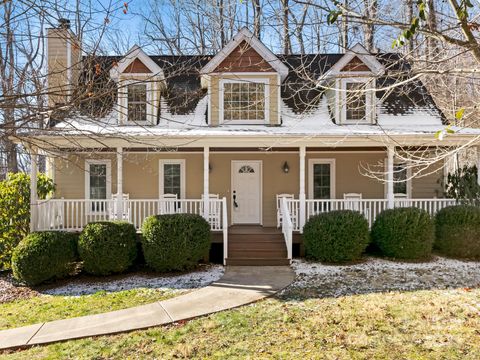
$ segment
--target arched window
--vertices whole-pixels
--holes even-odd
[[[255,173],[254,169],[250,166],[249,165],[245,165],[243,166],[239,169],[239,173]]]

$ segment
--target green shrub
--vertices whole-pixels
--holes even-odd
[[[368,223],[364,216],[358,212],[349,210],[340,210],[321,214],[311,217],[304,226],[303,234],[306,256],[311,259],[328,262],[345,262],[355,260],[359,258],[366,248],[369,242],[369,232]]]
[[[401,259],[423,259],[427,258],[431,255],[432,247],[434,240],[434,224],[428,213],[423,210],[416,208],[397,208],[383,211],[377,218],[372,227],[371,233],[372,241],[384,256]]]
[[[136,232],[135,227],[130,223],[118,221],[110,222],[96,222],[87,224],[81,233],[78,244],[78,251],[83,264],[84,270],[88,273],[96,275],[105,275],[122,272],[128,269],[133,263],[137,255]]]
[[[22,239],[29,233],[30,219],[30,175],[23,173],[9,173],[6,179],[0,182],[0,270],[10,268],[10,263],[12,252]],[[37,191],[38,199],[45,199],[54,189],[53,181],[44,174],[38,174],[37,181]]]
[[[435,221],[436,229],[435,248],[441,253],[447,256],[455,257],[476,259],[480,258],[480,207],[465,205],[447,207],[441,210],[436,214]]]
[[[29,285],[36,285],[48,280],[63,277],[70,274],[75,270],[78,259],[77,250],[77,234],[55,231],[45,231],[32,233],[25,237],[13,251],[12,260],[12,266],[13,274],[15,279]]]
[[[197,263],[207,255],[210,247],[210,227],[206,220],[199,215],[191,214],[172,214],[170,215],[164,215],[152,216],[146,219],[142,228],[142,246],[144,257],[147,265],[157,271],[178,271],[190,269],[197,265]]]

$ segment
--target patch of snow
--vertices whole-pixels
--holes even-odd
[[[73,280],[67,284],[42,290],[41,293],[50,295],[73,296],[77,296],[93,294],[99,291],[114,292],[135,289],[145,288],[165,290],[175,290],[194,289],[204,287],[221,278],[224,272],[224,267],[220,265],[212,265],[201,270],[179,275],[161,275],[157,276],[153,274],[131,275],[126,275],[118,279],[109,280],[107,277],[105,281],[80,281]]]
[[[146,137],[157,136],[166,137],[197,138],[205,136],[232,136],[279,137],[279,143],[282,136],[327,136],[340,138],[331,141],[341,141],[342,137],[353,136],[363,136],[407,135],[428,134],[432,136],[439,130],[443,129],[441,118],[438,114],[428,107],[416,108],[403,114],[389,114],[379,105],[378,125],[359,124],[339,125],[332,122],[325,95],[316,108],[304,114],[296,114],[283,101],[281,105],[282,126],[276,126],[223,124],[219,126],[209,126],[204,119],[209,99],[207,94],[198,103],[196,107],[191,113],[183,115],[176,115],[171,113],[164,99],[161,102],[161,119],[159,124],[154,126],[126,125],[119,126],[117,113],[118,109],[115,105],[112,112],[99,119],[92,119],[77,113],[50,129],[46,134],[53,135],[57,133],[63,136],[72,135],[98,135],[131,137],[135,139],[140,136]],[[456,133],[468,135],[480,135],[480,129],[461,128],[451,127]]]
[[[375,258],[368,258],[365,262],[351,265],[327,265],[320,263],[308,262],[304,260],[294,260],[292,266],[296,274],[296,278],[293,284],[283,292],[307,290],[314,293],[318,296],[341,296],[374,292],[399,291],[409,291],[425,289],[471,288],[480,286],[480,262],[469,262],[439,257],[435,257],[432,261],[419,263],[396,262]]]

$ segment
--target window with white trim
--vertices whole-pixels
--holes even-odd
[[[157,92],[157,84],[150,79],[145,77],[144,79],[140,78],[140,75],[135,74],[130,78],[123,78],[119,84],[118,95],[119,123],[123,125],[155,125],[157,118],[159,94]]]
[[[394,169],[393,178],[394,182],[393,187],[393,191],[395,195],[403,195],[408,196],[409,192],[408,169],[406,163],[394,163]]]
[[[127,86],[127,118],[129,122],[143,122],[147,121],[147,85],[140,83],[134,83]]]
[[[268,80],[259,79],[243,80],[228,80],[226,79],[222,81],[222,96],[221,103],[223,116],[223,122],[244,123],[263,123],[268,122],[268,106],[267,95],[269,90]]]
[[[86,160],[85,185],[85,198],[92,200],[106,200],[111,198],[111,160]],[[97,203],[92,203],[90,211],[105,211],[104,204],[101,202]]]
[[[403,162],[396,160],[393,167],[393,192],[395,197],[402,198],[412,198],[412,170],[408,162]],[[388,183],[386,180],[385,185],[385,196],[387,196],[388,188]],[[387,165],[385,165],[385,177],[388,178],[387,169]],[[387,159],[385,159],[385,164],[387,164]]]
[[[159,173],[160,177],[160,195],[169,194],[176,194],[178,198],[185,198],[185,160],[160,160],[160,169]]]
[[[346,121],[365,121],[366,113],[366,101],[365,84],[357,82],[346,82]]]
[[[341,90],[339,96],[340,104],[341,104],[338,115],[340,116],[339,122],[345,124],[369,124],[374,123],[375,119],[374,91],[375,83],[371,78],[365,77],[353,77],[340,80]]]
[[[334,187],[335,183],[335,163],[334,159],[311,159],[309,162],[309,198],[314,199],[330,199],[335,198],[335,191]]]

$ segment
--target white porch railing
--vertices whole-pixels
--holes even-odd
[[[380,213],[388,208],[388,199],[308,199],[305,201],[306,211],[306,218],[308,220],[312,216],[322,213],[337,210],[351,210],[358,211],[365,216],[371,228],[376,218]],[[416,207],[427,211],[432,217],[440,210],[445,207],[458,204],[455,199],[402,199],[394,199],[394,207]],[[293,225],[293,231],[301,231],[299,220],[300,202],[298,199],[286,199],[288,209],[291,215],[290,219]]]
[[[286,245],[287,251],[287,256],[288,260],[292,261],[292,243],[293,233],[294,227],[292,222],[292,218],[287,200],[288,199],[282,196],[280,203],[282,215],[282,231]]]
[[[36,230],[54,230],[81,231],[85,225],[91,222],[113,220],[124,220],[132,223],[136,229],[140,230],[146,218],[153,215],[175,213],[188,213],[202,215],[209,223],[212,231],[223,231],[227,229],[226,204],[226,199],[208,199],[208,211],[204,211],[204,201],[200,199],[180,199],[176,200],[164,199],[131,199],[122,201],[121,211],[116,210],[119,208],[117,200],[59,199],[51,199],[39,201],[38,206],[38,218]]]

